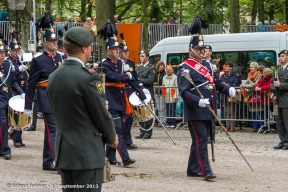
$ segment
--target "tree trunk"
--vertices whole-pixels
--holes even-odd
[[[159,13],[160,9],[159,11],[159,5],[157,0],[153,0],[151,10],[151,16],[152,18],[156,18],[157,23],[158,22],[160,18],[157,17],[159,17]]]
[[[45,0],[45,4],[46,2],[45,7],[45,12],[48,12],[52,14],[51,12],[52,8],[52,0]]]
[[[147,12],[148,4],[148,0],[143,0],[143,17],[144,21],[143,32],[143,36],[142,43],[144,50],[148,50],[149,46],[148,33],[148,21],[149,23],[148,19],[149,20]]]
[[[230,32],[233,33],[239,33],[240,31],[240,26],[239,11],[240,7],[239,9],[239,0],[230,0],[230,24],[231,24],[230,28]]]
[[[81,8],[80,17],[82,20],[82,22],[85,22],[86,20],[86,15],[85,10],[86,4],[86,0],[81,0]]]
[[[251,12],[252,20],[253,21],[256,23],[257,10],[258,0],[253,0],[252,13]]]
[[[285,6],[286,20],[286,24],[288,20],[288,0],[285,0]]]
[[[88,7],[87,16],[87,17],[91,17],[92,20],[92,3],[89,3]]]
[[[265,17],[264,2],[263,0],[259,0],[258,3],[258,11],[259,21],[260,21],[264,24]]]
[[[114,23],[115,5],[115,0],[97,0],[95,1],[96,15],[97,20],[96,27],[97,25],[97,30],[99,30],[107,23],[107,19],[110,19],[111,22]],[[98,38],[98,50],[100,50],[99,48],[101,45],[102,49],[102,53],[98,52],[98,59],[100,58],[100,54],[101,54],[101,58],[105,58],[106,56],[106,49],[105,45],[106,39],[99,39],[99,36]],[[104,10],[106,11],[103,11]]]

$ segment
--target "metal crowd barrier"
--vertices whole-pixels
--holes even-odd
[[[239,87],[235,87],[237,91],[236,97],[230,98],[222,94],[218,94],[217,103],[217,115],[220,119],[222,123],[226,124],[225,122],[231,121],[235,122],[235,127],[242,129],[242,127],[250,127],[251,122],[253,127],[253,122],[257,126],[258,131],[257,134],[261,133],[263,129],[263,134],[271,131],[272,125],[276,128],[276,123],[275,118],[273,115],[273,109],[274,111],[273,103],[270,99],[269,93],[267,92],[259,93],[261,92],[249,92],[249,89],[247,95],[251,94],[250,99],[244,99],[241,93],[244,89],[240,89]],[[187,123],[184,119],[183,101],[180,97],[175,106],[172,106],[173,114],[168,114],[166,107],[165,99],[160,92],[161,88],[168,88],[179,89],[176,87],[154,86],[154,90],[155,102],[154,106],[155,108],[156,114],[161,121],[165,123],[168,118],[176,118],[177,124],[175,128],[176,130],[182,127],[182,129],[187,126]],[[263,99],[264,104],[261,103]]]
[[[9,32],[12,31],[12,26],[10,21],[0,21],[0,29],[3,34],[3,39],[1,39],[5,41],[6,40],[9,44],[10,39],[9,39],[10,37]]]

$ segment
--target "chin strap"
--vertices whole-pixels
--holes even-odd
[[[113,60],[117,60],[119,58],[117,57],[112,53],[110,49],[108,49],[109,53],[114,57],[113,59],[111,58]]]
[[[201,59],[202,59],[202,55],[201,57],[197,52],[196,53],[194,49],[190,47],[190,49],[195,55]]]
[[[51,50],[56,51],[58,49],[58,45],[56,49],[52,48],[47,42],[47,41],[44,42]]]

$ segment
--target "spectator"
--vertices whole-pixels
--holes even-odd
[[[163,34],[162,38],[164,38],[168,37],[168,22],[166,17],[164,17],[162,21],[162,33],[163,31],[162,36]]]
[[[93,19],[93,25],[96,25],[97,20],[96,16],[94,17],[93,17],[92,21]]]
[[[156,18],[154,18],[151,20],[150,29],[150,35],[149,40],[150,38],[150,44],[152,48],[157,42],[161,40],[159,35],[158,35],[160,30],[159,25],[157,22]]]
[[[155,91],[155,98],[156,106],[155,104],[156,115],[161,117],[158,119],[162,120],[162,118],[160,118],[165,116],[165,103],[164,99],[161,98],[162,94],[161,88],[156,88]],[[154,86],[162,86],[163,83],[162,82],[163,78],[166,74],[165,70],[165,66],[164,62],[161,61],[157,63],[156,68],[156,73],[154,82]],[[156,123],[156,127],[157,125],[159,123]]]
[[[179,99],[179,96],[177,86],[177,76],[173,73],[174,71],[171,65],[167,65],[166,69],[167,73],[163,78],[163,86],[167,87],[165,91],[166,92],[165,96],[166,110],[166,114],[168,118],[167,121],[168,126],[166,127],[175,128],[176,126],[176,119],[172,117],[175,117],[176,103]],[[171,88],[171,87],[175,87],[176,88]]]
[[[177,27],[176,23],[174,19],[174,17],[170,17],[170,19],[168,23],[169,33],[169,35],[170,37],[177,36]]]
[[[118,16],[116,15],[114,15],[114,22],[116,23],[120,23],[119,19],[118,21]]]
[[[7,11],[5,6],[1,6],[0,17],[1,24],[0,26],[3,31],[3,35],[4,37],[3,41],[6,40],[7,42],[8,38],[8,22],[6,21],[10,21],[9,15]],[[4,21],[6,22],[1,22]]]
[[[245,83],[240,85],[240,88],[245,88],[250,90],[250,91],[247,98],[245,98],[243,99],[247,101],[249,94],[252,98],[253,96],[253,91],[255,86],[261,78],[262,76],[259,70],[258,71],[259,65],[257,62],[252,62],[250,65],[250,72],[248,73],[248,77]],[[262,105],[248,104],[249,111],[252,112],[252,119],[255,120],[259,119],[257,116],[262,114],[257,112],[262,111],[263,111],[263,107]],[[252,132],[257,132],[259,128],[259,125],[257,121],[253,121],[253,127]],[[261,126],[265,123],[261,122],[260,121],[260,126]],[[265,118],[261,116],[260,119],[261,119]]]
[[[140,19],[138,18],[137,18],[135,23],[139,23],[138,24],[140,23]]]
[[[233,63],[231,62],[227,62],[225,65],[225,72],[220,76],[220,80],[226,84],[226,85],[230,85],[231,87],[235,87],[239,85],[238,82],[238,75],[233,71]],[[232,101],[233,101],[233,98],[228,97],[224,97],[226,96],[222,94],[222,97],[221,97],[224,104],[225,119],[234,119],[236,118],[236,114],[235,105]],[[235,132],[235,121],[226,121],[226,125],[227,131],[231,132]]]
[[[91,28],[93,25],[93,23],[90,17],[88,17],[87,16],[86,21],[83,26],[83,27],[87,29],[91,29]]]
[[[168,24],[167,18],[165,17],[163,17],[162,24]]]
[[[73,26],[73,24],[72,17],[70,16],[67,17],[67,22],[64,26],[64,28],[66,31]]]
[[[268,21],[266,20],[265,19],[264,24],[265,32],[270,32],[271,30],[271,26],[270,26]]]
[[[272,111],[273,109],[272,104],[273,106],[273,102],[270,102],[270,97],[268,94],[269,89],[270,91],[270,87],[272,76],[273,71],[269,68],[264,68],[262,77],[255,86],[255,90],[256,92],[260,92],[261,96],[261,104],[264,105],[270,105],[270,110]],[[266,107],[266,119],[269,118],[269,114],[268,107]],[[264,113],[263,111],[259,112],[263,114],[259,115],[262,117],[262,115],[264,120]]]
[[[82,20],[80,17],[76,17],[75,19],[75,23],[79,23],[83,21]]]
[[[265,27],[263,26],[262,22],[259,22],[258,27],[259,32],[264,32],[265,31]]]
[[[62,18],[58,17],[56,19],[56,27],[57,35],[58,39],[61,39],[63,36],[65,29],[64,31],[64,26],[62,22],[61,24],[61,19]]]

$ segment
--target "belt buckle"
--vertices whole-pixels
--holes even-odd
[[[7,92],[8,91],[8,87],[3,86],[2,88],[2,92],[3,91]]]
[[[209,90],[215,89],[214,88],[212,84],[208,84],[207,86]]]

